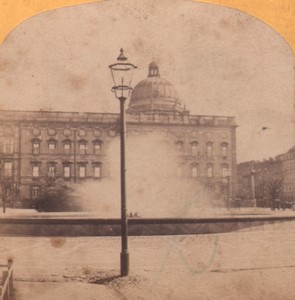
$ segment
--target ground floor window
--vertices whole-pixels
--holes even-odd
[[[86,166],[82,165],[80,165],[79,168],[79,178],[85,178],[86,176]]]
[[[32,172],[32,176],[35,178],[39,177],[39,171],[40,169],[38,165],[34,166],[33,165]]]
[[[40,187],[38,186],[33,186],[32,189],[32,198],[34,199],[39,197],[40,195]]]
[[[101,166],[99,165],[95,165],[94,168],[94,178],[101,178]]]
[[[63,168],[63,174],[64,178],[65,178],[69,179],[70,177],[70,166],[69,165],[65,165]]]

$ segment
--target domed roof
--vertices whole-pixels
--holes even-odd
[[[295,153],[295,146],[293,146],[293,147],[289,149],[287,153]]]
[[[160,77],[159,68],[155,61],[152,61],[149,66],[149,73],[147,78],[141,81],[135,86],[131,95],[128,111],[129,113],[136,112],[175,112],[182,113],[184,109],[182,105],[172,84],[168,81]]]

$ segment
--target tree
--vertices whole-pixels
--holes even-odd
[[[268,174],[268,175],[264,177],[262,181],[263,183],[264,189],[266,193],[271,199],[275,199],[279,198],[280,194],[282,190],[283,184],[283,176],[280,174]]]
[[[12,176],[9,175],[11,174],[6,174],[3,161],[1,161],[0,164],[0,179],[1,197],[2,201],[3,213],[5,213],[6,212],[7,202],[11,193],[13,190],[13,181]]]
[[[39,196],[35,199],[33,203],[33,207],[38,211],[52,212],[71,211],[75,211],[79,209],[75,203],[74,198],[72,194],[72,188],[63,181],[61,170],[57,170],[55,167],[48,170],[42,170],[39,182],[40,186],[40,192]]]
[[[13,187],[13,183],[11,179],[7,177],[3,176],[2,175],[0,186],[1,184],[1,196],[2,200],[3,212],[4,214],[6,212],[6,208],[8,199]]]

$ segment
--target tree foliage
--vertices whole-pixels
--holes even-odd
[[[262,180],[262,182],[264,189],[265,193],[272,199],[276,199],[279,198],[282,191],[283,185],[283,175],[281,172],[269,171],[268,172],[264,172]]]
[[[53,173],[46,171],[41,172],[40,181],[39,179],[40,189],[40,193],[38,197],[33,201],[33,206],[37,211],[52,212],[79,211],[79,207],[75,203],[71,187],[65,183],[61,175],[61,172],[57,170],[57,171]]]

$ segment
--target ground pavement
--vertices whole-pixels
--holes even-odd
[[[237,232],[206,235],[130,237],[129,242],[131,265],[130,277],[124,278],[118,277],[119,269],[120,237],[78,237],[74,238],[54,237],[0,237],[0,257],[4,262],[7,257],[14,257],[16,300],[79,299],[87,300],[94,299],[167,299],[171,300],[194,299],[244,299],[291,300],[295,299],[295,221],[285,223],[268,225]]]

